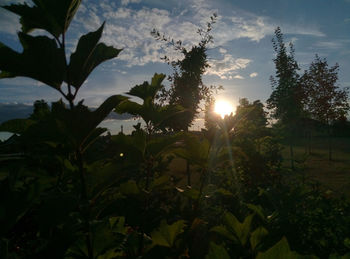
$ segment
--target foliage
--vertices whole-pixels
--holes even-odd
[[[279,26],[275,31],[275,37],[272,41],[274,50],[277,56],[273,59],[276,69],[276,76],[271,78],[271,82],[273,89],[269,99],[267,101],[269,109],[273,109],[272,117],[279,120],[284,124],[289,124],[294,122],[302,113],[302,92],[298,83],[299,76],[297,73],[299,67],[294,57],[294,48],[292,43],[289,44],[290,49],[288,54],[287,49],[283,40],[283,35]]]
[[[142,104],[132,101],[127,97],[119,95],[110,96],[93,112],[81,102],[74,103],[76,94],[92,70],[100,63],[117,55],[121,51],[98,43],[104,26],[81,37],[69,63],[60,61],[65,50],[64,36],[80,2],[71,0],[57,2],[33,0],[34,5],[11,5],[8,9],[21,15],[22,31],[18,34],[25,48],[21,55],[2,45],[0,51],[4,58],[0,62],[3,77],[24,75],[44,82],[58,90],[69,103],[69,107],[61,100],[48,105],[45,101],[37,101],[32,115],[27,119],[7,121],[0,125],[0,130],[19,134],[0,145],[0,258],[106,258],[269,258],[273,257],[298,258],[302,254],[315,254],[321,257],[344,255],[349,250],[350,224],[349,202],[331,197],[317,189],[309,189],[299,182],[292,186],[273,176],[282,173],[279,167],[280,150],[278,140],[266,127],[266,115],[260,102],[241,101],[237,114],[213,120],[214,126],[201,133],[181,132],[176,134],[158,133],[171,127],[168,122],[183,113],[183,108],[172,104],[165,105],[156,103],[157,93],[163,89],[164,74],[155,74],[151,81],[132,87],[128,94],[142,99]],[[97,127],[112,110],[142,117],[147,125],[146,130],[137,124],[131,135],[100,136],[107,130]],[[183,185],[181,176],[168,169],[174,158],[191,162],[189,169],[197,179],[191,186]],[[58,59],[50,65],[44,56],[34,65],[39,49],[38,43]],[[46,29],[55,39],[44,36],[29,36],[28,32],[35,28]],[[185,72],[192,69],[185,58],[179,79],[193,78]],[[67,93],[62,90],[62,81],[67,82]],[[194,48],[189,57],[199,49]],[[199,76],[203,70],[196,70]]]
[[[305,71],[301,79],[301,83],[305,92],[306,100],[304,101],[307,109],[312,118],[329,125],[345,117],[350,107],[348,103],[348,94],[346,89],[340,89],[336,83],[338,79],[339,65],[337,64],[334,66],[329,68],[326,59],[322,59],[316,55],[315,60],[310,65],[309,69]]]
[[[144,84],[134,86],[127,94],[140,98],[144,101],[142,104],[137,103],[132,101],[126,100],[118,105],[115,109],[116,112],[121,113],[128,113],[142,118],[146,124],[147,133],[151,134],[161,130],[164,132],[171,127],[169,126],[174,118],[180,116],[184,114],[184,110],[181,106],[172,104],[164,105],[159,104],[155,102],[156,94],[164,88],[162,82],[166,76],[163,74],[158,74],[156,73],[153,77],[150,84],[147,82],[142,83]]]
[[[210,17],[211,21],[207,23],[207,29],[199,29],[198,32],[201,37],[201,41],[196,45],[192,46],[190,50],[183,46],[182,42],[169,39],[155,30],[152,31],[152,35],[158,40],[162,40],[174,46],[175,50],[180,52],[183,56],[183,60],[172,61],[167,57],[164,58],[168,63],[172,65],[174,72],[170,79],[172,83],[169,90],[164,89],[161,98],[163,101],[167,100],[172,105],[178,105],[185,108],[185,113],[177,116],[176,121],[177,122],[172,124],[172,128],[177,131],[180,130],[188,130],[199,111],[199,105],[202,100],[205,100],[210,97],[212,93],[216,88],[213,86],[205,86],[202,81],[202,77],[209,65],[207,59],[207,52],[208,44],[212,42],[213,38],[211,34],[212,26],[216,21],[217,14]]]

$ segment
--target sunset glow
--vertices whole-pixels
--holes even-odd
[[[221,100],[216,101],[214,111],[214,112],[218,114],[223,118],[227,115],[231,115],[229,114],[233,113],[233,106],[229,102]]]

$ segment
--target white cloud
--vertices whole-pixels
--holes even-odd
[[[219,52],[223,54],[227,53],[227,50],[223,48],[219,48]]]
[[[128,5],[130,3],[139,3],[142,1],[140,0],[121,0],[121,4],[124,6]]]
[[[224,54],[223,59],[219,60],[211,60],[209,63],[210,67],[207,71],[206,74],[211,75],[216,75],[220,77],[222,79],[229,79],[233,77],[231,76],[237,72],[235,71],[246,68],[251,61],[250,59],[240,58],[235,59],[232,55],[228,54]]]
[[[237,79],[243,80],[244,78],[244,77],[240,75],[236,75],[232,78]]]
[[[252,78],[259,76],[258,75],[258,73],[256,72],[254,72],[250,74],[249,77]]]
[[[321,41],[314,44],[315,47],[323,49],[333,49],[331,50],[339,49],[347,47],[347,46],[350,42],[350,40],[336,40],[332,41]]]

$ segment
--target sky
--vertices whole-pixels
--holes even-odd
[[[118,57],[96,68],[81,88],[77,98],[84,99],[84,103],[90,106],[99,106],[109,95],[126,93],[130,88],[145,81],[149,81],[154,73],[172,74],[172,70],[161,58],[167,55],[174,59],[181,57],[175,51],[151,37],[150,30],[155,29],[175,40],[181,40],[188,49],[201,40],[196,32],[200,28],[205,28],[212,14],[216,13],[218,17],[212,31],[214,42],[209,45],[207,54],[210,66],[202,80],[207,85],[223,86],[224,90],[217,95],[217,99],[224,99],[236,105],[240,98],[247,98],[251,101],[259,99],[264,103],[272,92],[269,78],[275,71],[273,62],[274,54],[271,41],[277,26],[281,27],[286,43],[293,42],[295,50],[295,57],[301,68],[301,74],[314,59],[316,54],[328,60],[328,64],[332,66],[337,62],[340,67],[338,84],[342,87],[350,87],[350,0],[230,0],[167,0],[83,0],[67,34],[68,57],[74,50],[79,37],[87,32],[96,30],[106,21],[104,32],[101,41],[123,50]],[[60,94],[49,87],[30,79],[21,77],[13,79],[0,79],[0,103],[19,103],[32,104],[35,100],[44,99],[49,102],[59,100]],[[16,50],[22,51],[16,34],[20,30],[19,17],[1,8],[0,13],[0,41]],[[1,6],[22,1],[0,0]],[[37,31],[33,34],[37,35],[41,32]],[[167,86],[170,82],[164,82]]]

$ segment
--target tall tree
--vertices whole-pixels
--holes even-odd
[[[275,36],[272,40],[273,46],[276,56],[273,60],[276,68],[275,77],[271,76],[270,79],[273,90],[267,102],[269,109],[272,109],[272,117],[284,124],[288,124],[298,118],[302,111],[302,101],[301,88],[298,82],[299,76],[297,72],[299,67],[294,57],[294,47],[292,43],[289,44],[289,53],[287,52],[287,48],[284,42],[282,33],[279,26],[275,31]]]
[[[348,91],[345,89],[341,89],[337,84],[339,68],[338,63],[331,67],[328,66],[326,59],[323,59],[316,55],[315,60],[310,65],[309,69],[305,71],[300,81],[305,93],[305,106],[311,117],[328,125],[329,143],[329,160],[332,160],[331,130],[331,125],[336,121],[345,117],[350,107],[348,101]]]
[[[207,52],[208,44],[212,42],[213,38],[211,34],[212,26],[215,23],[217,15],[213,14],[210,18],[210,22],[207,23],[207,29],[198,29],[198,33],[201,37],[200,42],[189,50],[184,46],[181,41],[175,41],[164,36],[161,36],[157,30],[152,31],[152,35],[158,40],[162,40],[173,46],[173,47],[183,55],[183,59],[175,61],[171,61],[167,56],[165,59],[168,63],[172,65],[174,72],[169,78],[171,82],[170,90],[166,91],[164,89],[161,99],[167,101],[171,105],[179,105],[186,109],[186,111],[178,116],[174,121],[172,128],[177,131],[180,130],[188,130],[199,111],[200,102],[210,96],[215,87],[211,86],[209,87],[203,84],[202,77],[206,70],[209,66],[207,58]]]
[[[290,146],[291,164],[292,169],[294,169],[293,135],[294,127],[303,110],[302,99],[302,93],[299,81],[299,76],[297,72],[299,67],[294,57],[294,48],[292,43],[289,44],[289,53],[287,52],[287,48],[284,42],[282,33],[280,27],[277,27],[275,31],[275,36],[272,40],[273,46],[276,56],[273,60],[276,68],[275,77],[271,76],[270,78],[273,90],[270,97],[267,101],[267,107],[272,110],[272,117],[280,122],[287,130],[289,137]]]

